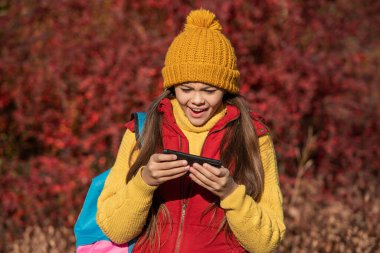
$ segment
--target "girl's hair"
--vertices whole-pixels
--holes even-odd
[[[258,138],[253,125],[248,105],[245,99],[239,95],[225,94],[224,99],[224,103],[236,106],[240,112],[240,116],[235,120],[229,123],[226,131],[220,145],[221,159],[223,165],[227,168],[233,168],[232,174],[236,183],[245,185],[246,189],[246,193],[256,200],[259,200],[263,190],[263,182],[264,174],[259,152]],[[157,109],[161,99],[174,97],[174,89],[172,88],[163,92],[157,99],[153,101],[148,110],[147,117],[143,132],[137,141],[130,155],[129,160],[131,164],[133,153],[139,151],[134,163],[130,165],[130,169],[127,175],[126,182],[128,183],[141,167],[147,164],[151,155],[163,149],[161,129],[161,115]],[[151,249],[160,248],[160,245],[154,245],[160,242],[159,234],[160,228],[157,219],[159,211],[166,220],[162,224],[171,224],[169,212],[155,194],[146,227],[138,243],[142,243],[149,240]],[[229,236],[232,234],[227,222],[225,218],[218,228],[218,233],[224,228]],[[219,204],[213,203],[204,213],[211,211]]]

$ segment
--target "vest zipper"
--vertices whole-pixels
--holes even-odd
[[[175,251],[177,253],[179,252],[180,245],[182,237],[184,220],[185,218],[188,200],[189,195],[192,188],[190,182],[190,187],[189,189],[188,196],[185,196],[184,189],[184,181],[185,180],[181,179],[181,198],[183,198],[182,206],[181,211],[181,218],[179,228],[179,230],[176,242]],[[222,130],[227,126],[225,126],[221,128],[208,133],[205,140],[212,134]],[[180,135],[179,138],[179,150],[182,150],[182,139]],[[203,149],[204,145],[203,144],[201,151],[201,156],[203,153]],[[235,118],[231,120],[234,120],[238,118],[238,117]],[[174,128],[171,129],[175,130]]]
[[[180,244],[182,235],[183,225],[186,212],[187,204],[188,203],[183,203],[182,205],[181,218],[179,230],[177,239],[175,252],[178,253],[179,251]]]

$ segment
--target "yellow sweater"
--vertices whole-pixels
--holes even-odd
[[[285,231],[285,226],[283,221],[282,196],[279,186],[277,167],[274,149],[269,134],[259,138],[260,152],[264,170],[264,189],[261,199],[257,202],[245,193],[245,186],[241,185],[232,193],[219,203],[225,211],[228,222],[235,236],[242,246],[250,252],[271,252],[283,238]],[[158,187],[146,185],[139,172],[127,185],[125,179],[129,169],[129,155],[135,143],[135,134],[127,130],[123,137],[115,163],[110,172],[98,201],[97,223],[106,235],[113,241],[117,243],[125,243],[139,235],[144,227],[151,204],[154,191]],[[194,126],[189,122],[175,98],[172,102],[174,115],[177,123],[188,139],[190,153],[199,155],[204,141],[208,132],[220,118],[224,116],[226,110],[223,108],[203,126],[199,127]]]

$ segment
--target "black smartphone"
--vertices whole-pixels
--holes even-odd
[[[222,164],[220,160],[217,160],[200,156],[198,156],[190,154],[172,150],[168,149],[164,149],[163,153],[166,154],[174,154],[177,156],[177,160],[184,160],[188,161],[188,164],[191,165],[194,163],[198,163],[198,164],[202,165],[205,163],[207,163],[213,166],[218,168],[222,167]]]

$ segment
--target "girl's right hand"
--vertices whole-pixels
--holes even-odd
[[[142,168],[141,174],[143,179],[148,185],[153,186],[157,186],[167,181],[180,177],[184,175],[189,171],[190,167],[186,160],[175,160],[177,159],[176,155],[168,154],[156,154],[151,155],[150,159],[147,165]]]

